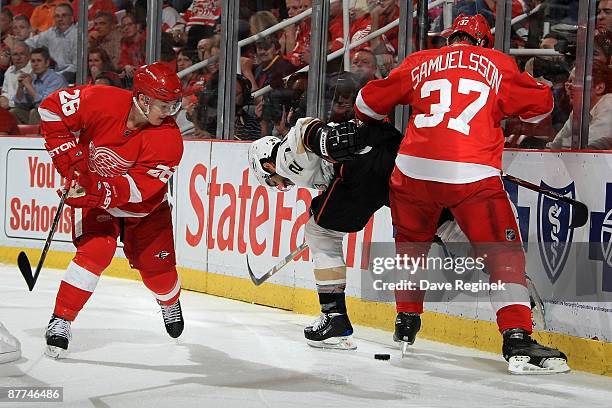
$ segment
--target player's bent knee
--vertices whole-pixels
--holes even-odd
[[[315,269],[319,270],[345,266],[342,243],[345,233],[329,230],[317,225],[311,217],[305,227],[305,239],[310,248],[313,259],[315,265]]]
[[[77,246],[77,252],[74,258],[74,262],[92,272],[99,275],[109,266],[114,256],[116,248],[116,238],[109,236],[100,236],[86,235],[81,237]]]

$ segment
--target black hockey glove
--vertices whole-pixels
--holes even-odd
[[[325,125],[319,121],[310,126],[315,126],[311,131],[314,137],[308,139],[308,148],[321,157],[329,161],[336,162],[341,162],[353,160],[361,153],[366,146],[361,142],[357,125],[353,122],[350,121],[337,124]]]

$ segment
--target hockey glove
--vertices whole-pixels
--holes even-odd
[[[315,121],[311,126],[316,127],[311,131],[314,131],[315,136],[313,140],[309,140],[308,146],[314,153],[327,160],[333,162],[342,162],[355,159],[362,151],[366,147],[361,141],[357,126],[354,122],[350,121],[337,124],[324,125],[321,121]]]
[[[93,208],[98,207],[106,209],[113,206],[118,197],[117,189],[112,178],[102,177],[94,173],[87,171],[76,176],[76,182],[69,190],[65,203],[74,208]]]
[[[86,169],[85,162],[82,161],[85,157],[84,153],[73,136],[67,136],[66,137],[47,139],[45,145],[45,147],[49,153],[55,166],[60,174],[64,177],[67,177],[71,168],[75,169],[84,170]]]

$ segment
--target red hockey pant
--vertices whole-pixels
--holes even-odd
[[[124,245],[124,252],[132,268],[138,269],[145,285],[161,304],[173,304],[180,296],[180,282],[175,266],[175,255],[171,214],[171,209],[166,201],[146,217],[116,218],[103,209],[73,209],[73,241],[77,249],[76,255],[68,267],[58,291],[54,313],[67,320],[74,320],[92,294],[103,271],[109,266],[115,253],[118,238],[121,234]]]
[[[491,302],[497,317],[497,321],[500,332],[512,328],[522,328],[530,333],[532,328],[530,304],[525,275],[525,260],[515,216],[500,177],[491,177],[473,183],[451,184],[410,178],[403,174],[396,166],[390,180],[390,200],[393,224],[396,228],[396,243],[431,243],[436,233],[438,219],[443,208],[448,208],[454,216],[459,226],[473,245],[478,256],[479,249],[487,252],[485,264],[486,269],[490,274],[490,282],[505,282],[505,291],[491,291]],[[396,292],[396,304],[398,312],[415,312],[422,313],[425,292],[420,290]],[[417,257],[424,251],[422,244],[406,255]],[[410,251],[410,245],[402,245],[404,253]]]

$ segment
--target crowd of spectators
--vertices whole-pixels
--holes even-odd
[[[35,124],[38,120],[35,109],[42,98],[59,88],[75,82],[78,1],[60,0],[34,1],[10,0],[0,11],[0,81],[2,88],[0,99],[0,114],[5,118],[7,109],[19,124]],[[305,115],[308,74],[298,71],[310,63],[311,18],[307,17],[240,49],[240,73],[237,78],[236,113],[234,139],[253,140],[268,134],[283,136],[298,118]],[[558,55],[516,56],[518,67],[551,84],[555,98],[555,107],[552,115],[545,123],[535,126],[511,120],[505,124],[509,146],[567,148],[575,90],[573,68],[575,64],[578,0],[512,0],[512,17],[528,15],[512,25],[511,48],[538,48],[558,51]],[[182,77],[184,88],[183,108],[176,119],[184,135],[190,137],[214,137],[216,132],[219,58],[221,33],[222,0],[164,0],[162,12],[162,59],[180,72],[205,60],[204,66]],[[88,34],[87,83],[131,88],[133,71],[145,62],[147,0],[88,0]],[[351,118],[356,93],[367,81],[386,76],[398,63],[398,28],[396,27],[350,50],[350,67],[345,67],[340,56],[327,65],[325,120],[338,121]],[[593,144],[597,139],[612,140],[609,114],[612,106],[609,94],[612,17],[612,0],[601,0],[598,5],[594,51],[594,64],[590,106],[592,115],[590,145],[599,148],[606,143]],[[243,39],[261,32],[310,8],[312,0],[241,0],[239,12],[239,38]],[[399,18],[399,0],[350,0],[349,42],[353,43]],[[451,8],[431,7],[429,12],[427,48],[439,47],[445,44],[444,30],[445,12],[452,9],[452,19],[461,14],[482,14],[495,26],[496,0],[455,0]],[[330,0],[327,53],[344,47],[342,0]],[[270,90],[255,98],[250,94],[268,86]]]

